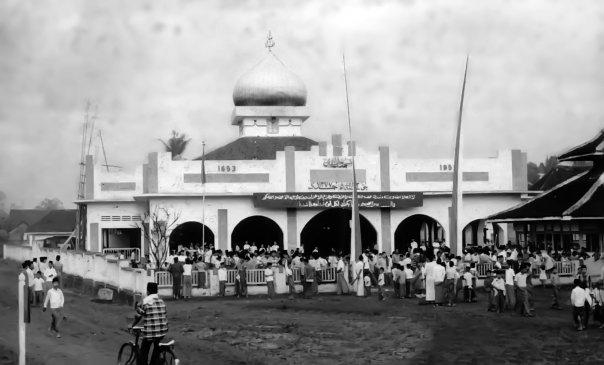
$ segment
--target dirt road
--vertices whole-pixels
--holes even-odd
[[[289,300],[282,298],[269,302],[262,298],[241,300],[207,298],[186,302],[167,301],[170,330],[168,337],[177,340],[176,352],[183,364],[265,364],[277,362],[287,364],[376,364],[407,363],[421,364],[448,363],[464,364],[535,363],[604,363],[604,355],[595,349],[604,341],[604,332],[595,328],[579,333],[572,329],[568,303],[564,311],[549,310],[549,290],[536,289],[537,317],[529,319],[507,313],[499,315],[487,312],[484,303],[460,304],[454,308],[419,306],[416,300],[387,300],[379,303],[375,297],[367,298],[325,296],[310,300]],[[115,364],[117,349],[129,336],[123,330],[132,319],[133,309],[126,306],[96,303],[89,297],[65,289],[66,299],[65,312],[69,319],[63,325],[63,338],[57,339],[46,332],[51,316],[35,307],[27,331],[28,364],[60,365],[75,364]],[[16,358],[17,341],[16,262],[0,261],[0,320],[4,325],[0,337],[0,364],[13,364]],[[566,290],[562,295],[567,299],[570,295]]]

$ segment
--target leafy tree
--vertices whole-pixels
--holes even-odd
[[[547,156],[545,161],[538,164],[530,161],[527,165],[527,178],[529,187],[535,183],[544,175],[548,173],[552,170],[555,169],[558,164],[557,156]]]
[[[46,198],[36,206],[36,209],[53,210],[59,209],[63,209],[63,203],[57,198]]]
[[[164,146],[166,152],[171,152],[173,161],[182,158],[182,155],[191,139],[187,139],[185,133],[179,133],[173,130],[171,138],[166,141],[159,139],[159,140]]]
[[[529,186],[533,185],[535,183],[539,180],[539,170],[538,166],[534,163],[530,161],[527,165],[527,178]]]

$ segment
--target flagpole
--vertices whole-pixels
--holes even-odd
[[[342,56],[346,96],[347,114],[348,121],[349,139],[350,143],[349,148],[349,153],[351,149],[352,151],[351,155],[352,167],[353,183],[351,207],[351,230],[352,228],[351,237],[351,262],[354,262],[355,258],[362,250],[362,243],[360,231],[360,220],[358,204],[358,197],[355,162],[356,148],[352,138],[352,133],[350,113],[350,109],[348,89],[345,56],[343,52]]]
[[[460,256],[462,252],[463,238],[462,240],[463,227],[460,226],[463,209],[463,193],[462,188],[463,174],[462,170],[463,162],[463,146],[462,123],[462,118],[469,59],[469,53],[466,59],[459,109],[454,162],[454,171],[451,220],[450,234],[451,244],[451,251]]]
[[[202,233],[202,249],[204,248],[205,242],[205,232],[206,228],[205,221],[205,205],[206,189],[205,182],[206,184],[205,167],[205,141],[202,141],[202,154],[201,173],[202,195],[202,222],[203,226]]]

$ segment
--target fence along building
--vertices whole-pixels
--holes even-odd
[[[92,251],[124,249],[148,252],[141,228],[146,213],[162,209],[178,216],[178,222],[170,231],[170,249],[175,250],[179,245],[200,244],[203,236],[218,249],[230,250],[245,243],[268,244],[275,242],[282,248],[294,249],[303,245],[308,249],[317,247],[324,252],[332,248],[348,252],[350,239],[350,204],[352,184],[351,155],[355,155],[358,188],[360,193],[362,245],[388,252],[407,248],[412,239],[430,241],[446,239],[449,228],[453,167],[452,158],[433,159],[401,158],[386,145],[367,150],[335,134],[327,141],[314,141],[304,136],[303,128],[306,123],[313,123],[306,102],[306,88],[303,81],[279,61],[270,48],[262,61],[240,77],[233,91],[234,108],[230,122],[239,132],[239,139],[206,154],[204,158],[206,184],[201,183],[202,157],[192,160],[172,160],[170,153],[154,152],[148,154],[146,162],[130,172],[107,172],[88,155],[86,161],[86,198],[76,203],[86,205],[86,249]],[[518,150],[501,150],[495,157],[465,159],[463,175],[464,207],[462,218],[465,244],[482,244],[487,239],[503,243],[510,239],[511,224],[486,224],[483,218],[518,204],[527,195],[526,154]]]

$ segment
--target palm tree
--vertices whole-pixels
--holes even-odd
[[[171,138],[166,141],[158,139],[164,146],[166,152],[171,152],[173,161],[174,160],[180,159],[186,148],[191,139],[186,139],[186,134],[183,133],[181,134],[173,130]]]

